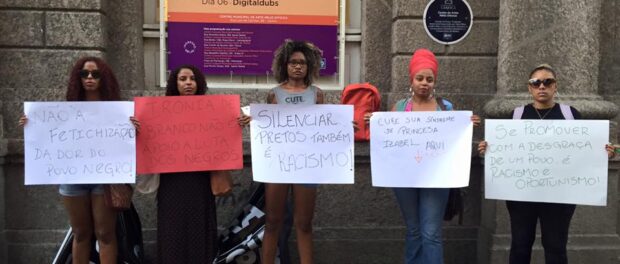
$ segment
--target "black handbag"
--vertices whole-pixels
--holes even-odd
[[[449,195],[444,215],[443,219],[446,221],[451,221],[458,213],[459,219],[458,221],[459,225],[463,225],[463,200],[461,194],[461,188],[450,188]]]

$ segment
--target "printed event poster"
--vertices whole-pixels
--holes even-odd
[[[178,96],[156,97],[135,97],[135,114],[141,125],[140,131],[137,138],[137,170],[139,174],[196,171],[243,169],[242,138],[242,130],[237,121],[240,111],[240,95],[209,95],[207,96]]]
[[[485,156],[485,198],[490,199],[577,204],[606,206],[608,161],[605,145],[609,137],[609,120],[485,120],[485,136],[488,144]]]
[[[167,21],[168,69],[173,69],[184,64],[192,64],[201,67],[203,72],[210,74],[241,75],[270,75],[274,51],[285,39],[304,40],[314,43],[323,53],[323,58],[320,75],[332,75],[337,72],[339,7],[339,0],[316,0],[310,1],[288,0],[175,0],[167,2]]]
[[[133,114],[133,102],[24,102],[24,114],[29,118],[24,128],[25,162],[25,185],[48,184],[87,184],[110,183],[134,183],[136,174],[135,149],[136,132],[129,119]]]
[[[354,154],[353,105],[294,105],[252,104],[250,110],[252,118],[251,125],[251,144],[253,177],[255,181],[273,183],[309,183],[354,184]]]
[[[473,125],[471,121],[472,111],[434,111],[432,112],[374,112],[370,122],[370,142],[372,185],[380,187],[410,187],[433,188],[462,187],[468,186],[469,182]]]

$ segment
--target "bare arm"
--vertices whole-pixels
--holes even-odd
[[[470,118],[473,123],[474,126],[479,126],[481,122],[481,118],[477,115],[472,115],[471,118]]]
[[[28,120],[27,116],[26,115],[22,115],[18,121],[19,128],[20,127],[24,127],[26,124]]]
[[[251,116],[245,115],[244,113],[240,113],[242,114],[237,118],[238,123],[241,127],[245,127],[246,126],[250,123],[251,119]]]
[[[140,123],[137,119],[136,120],[134,116],[130,116],[130,121],[133,125],[136,131],[136,133],[139,133],[140,129]]]
[[[277,102],[274,91],[272,90],[270,90],[267,95],[266,102],[268,104],[277,104]]]
[[[610,159],[616,156],[616,148],[615,146],[610,144],[606,144],[605,148],[608,154],[608,158]]]
[[[324,104],[324,93],[321,89],[317,87],[317,95],[316,104]]]
[[[481,141],[478,145],[478,151],[480,155],[480,156],[484,156],[485,152],[486,152],[487,146],[488,145],[486,141]]]

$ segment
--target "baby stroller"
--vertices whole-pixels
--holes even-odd
[[[264,184],[260,184],[256,190],[252,194],[247,204],[235,219],[226,232],[219,237],[219,253],[213,263],[218,264],[232,263],[239,264],[256,264],[260,263],[260,250],[263,239],[265,224],[265,214],[263,210],[265,203],[264,197],[265,195],[265,188]],[[280,263],[280,256],[277,256],[275,263]],[[285,244],[288,237],[288,233],[284,237]]]
[[[116,231],[118,247],[118,263],[127,264],[144,264],[144,258],[142,232],[141,224],[139,216],[133,204],[131,204],[131,209],[122,211],[118,214]],[[64,239],[52,263],[53,264],[67,264],[72,263],[72,251],[73,235],[71,226],[66,234]],[[98,245],[95,237],[93,236],[91,245],[90,264],[100,264],[99,260]]]

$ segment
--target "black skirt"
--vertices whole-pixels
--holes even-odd
[[[217,226],[215,200],[210,187],[210,176],[208,172],[185,172],[177,173],[161,174],[157,198],[158,202],[157,221],[157,238],[158,260],[159,264],[188,263],[212,263],[217,251]]]

